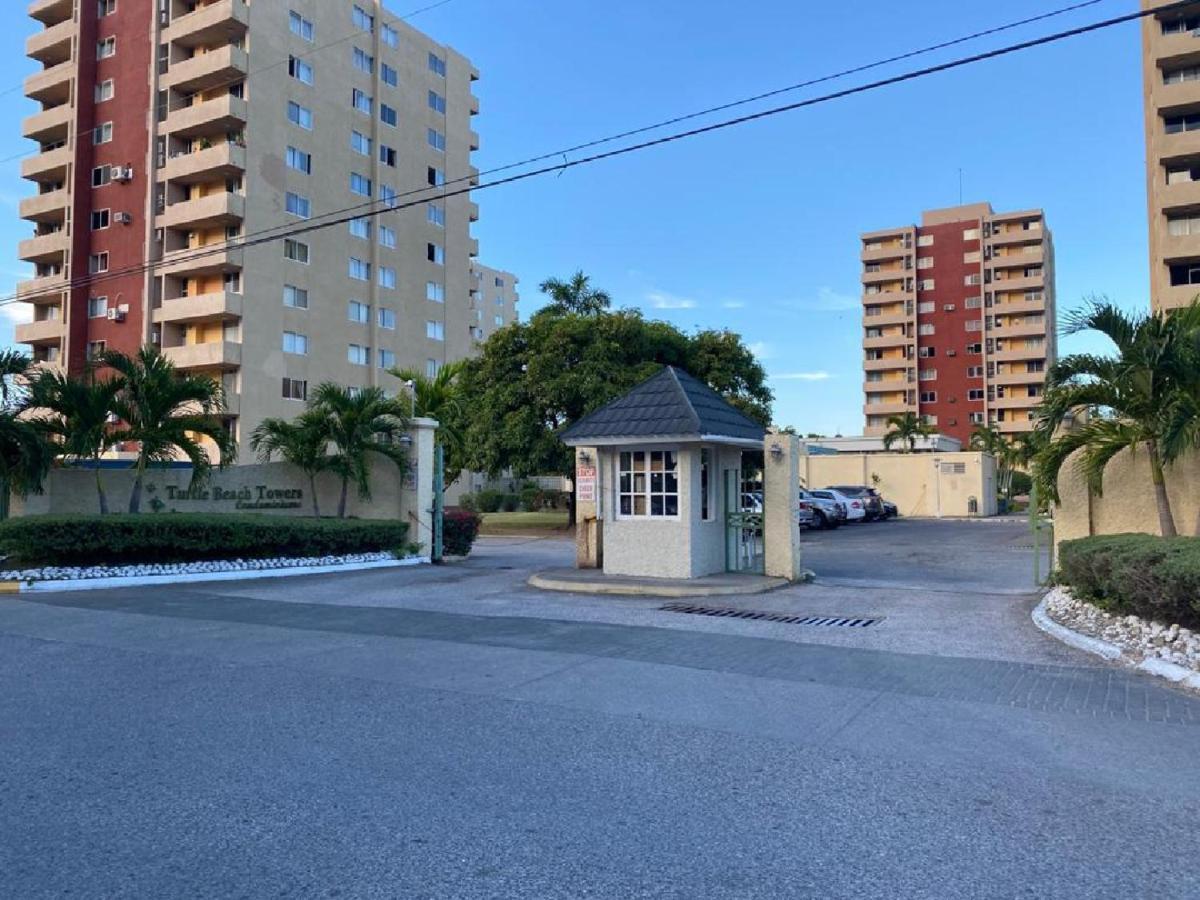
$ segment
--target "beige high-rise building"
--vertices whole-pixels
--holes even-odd
[[[1057,357],[1053,241],[1040,209],[996,214],[987,202],[924,212],[921,223],[861,235],[866,435],[883,435],[889,430],[888,418],[911,412],[942,433],[966,443],[977,426],[986,422],[1011,435],[1032,430],[1047,370]]]
[[[35,231],[18,251],[36,270],[17,290],[34,308],[33,322],[17,329],[38,360],[77,372],[102,348],[130,351],[152,341],[183,369],[220,378],[228,390],[230,425],[243,441],[264,416],[293,416],[318,382],[400,389],[386,369],[396,365],[429,371],[469,353],[497,324],[515,318],[515,293],[506,294],[503,315],[490,290],[476,292],[474,272],[515,285],[515,277],[476,265],[477,242],[470,233],[479,211],[468,195],[445,195],[478,179],[470,158],[480,141],[471,124],[480,107],[471,89],[479,74],[468,60],[368,0],[33,0],[27,11],[43,28],[27,40],[27,54],[44,66],[24,87],[44,108],[24,121],[23,132],[40,150],[22,163],[22,175],[38,187],[19,210]],[[361,212],[361,218],[285,238],[279,232]],[[277,238],[241,248],[227,244],[274,233]]]
[[[1156,311],[1178,308],[1191,302],[1200,292],[1200,3],[1142,19],[1144,93],[1151,286],[1151,306]],[[1168,6],[1170,0],[1141,0],[1144,10]]]

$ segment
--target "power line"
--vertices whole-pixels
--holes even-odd
[[[556,173],[733,127],[926,77],[1098,31],[1190,5],[1196,0],[1181,0],[1165,7],[1142,10],[1047,35],[837,91],[607,151],[508,176],[475,186],[468,186],[440,193],[438,197],[450,197],[509,184],[552,173]],[[147,271],[156,267],[248,248],[283,238],[306,234],[347,223],[352,220],[418,206],[428,199],[403,203],[390,203],[386,208],[342,217],[326,222],[302,222],[289,227],[277,234],[233,241],[228,246],[216,245],[204,248],[193,256],[151,261],[124,270],[82,277],[65,284],[61,291]],[[16,302],[16,294],[0,298],[0,305]]]

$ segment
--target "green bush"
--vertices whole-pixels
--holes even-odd
[[[478,513],[465,509],[450,509],[445,512],[443,522],[443,551],[446,555],[465,556],[469,554],[478,535],[482,520]]]
[[[458,505],[461,509],[474,512],[477,506],[477,497],[473,494],[463,494],[458,502]]]
[[[1176,623],[1191,628],[1200,627],[1200,538],[1191,537],[1165,538],[1140,533],[1092,537],[1064,542],[1059,549],[1060,583],[1070,586],[1077,597],[1093,603],[1115,614],[1132,614],[1168,624]]]
[[[500,509],[505,512],[513,512],[517,511],[521,504],[521,497],[517,494],[507,493],[502,495]]]
[[[191,561],[283,557],[313,557],[398,550],[408,543],[408,523],[397,521],[310,519],[271,516],[183,514],[61,517],[57,516],[19,518],[0,523],[0,551],[8,556],[7,564],[25,566],[52,565],[73,566],[187,562]]]
[[[521,489],[519,496],[520,500],[520,507],[522,511],[533,512],[540,510],[543,506],[542,491],[535,485],[527,485]]]
[[[479,512],[488,513],[493,513],[500,510],[504,494],[496,490],[482,490],[476,496],[476,505]]]

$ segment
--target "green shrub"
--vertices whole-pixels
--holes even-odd
[[[458,507],[464,510],[471,511],[476,511],[477,503],[477,497],[473,494],[464,494],[459,500]]]
[[[485,513],[493,513],[500,510],[503,498],[502,492],[495,490],[482,490],[476,496],[476,503],[478,511]]]
[[[1140,533],[1092,537],[1064,542],[1059,549],[1060,582],[1071,587],[1076,596],[1116,614],[1133,614],[1168,624],[1175,623],[1192,628],[1200,627],[1200,538],[1191,537],[1165,538]]]
[[[507,493],[502,495],[500,509],[505,512],[513,512],[517,511],[521,504],[521,500],[520,495],[516,494]]]
[[[321,556],[390,551],[407,545],[408,523],[397,521],[315,519],[245,515],[164,514],[63,517],[59,516],[19,518],[0,523],[0,551],[9,557],[7,564],[25,566],[52,565],[73,566],[184,562],[206,560]]]
[[[478,514],[472,511],[463,509],[450,509],[445,512],[443,522],[443,550],[446,555],[465,556],[469,554],[478,535],[482,520]]]
[[[527,485],[521,489],[519,496],[520,498],[520,507],[523,511],[530,512],[534,512],[540,510],[543,506],[542,491],[535,485]]]

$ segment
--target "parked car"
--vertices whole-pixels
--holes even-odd
[[[828,500],[842,505],[846,509],[846,522],[860,522],[866,520],[866,511],[865,504],[862,499],[848,496],[833,488],[826,488],[809,492],[818,498]]]
[[[831,486],[829,489],[840,492],[848,497],[859,500],[863,503],[866,521],[872,521],[885,518],[885,513],[882,499],[874,489],[864,486]]]
[[[807,503],[812,507],[813,515],[810,527],[826,529],[835,529],[845,522],[847,518],[847,511],[845,505],[838,501],[822,497],[811,491],[800,490],[800,500],[802,505]]]
[[[798,507],[798,515],[799,523],[802,528],[807,528],[816,527],[818,523],[817,513],[812,501],[804,499],[802,495]]]

